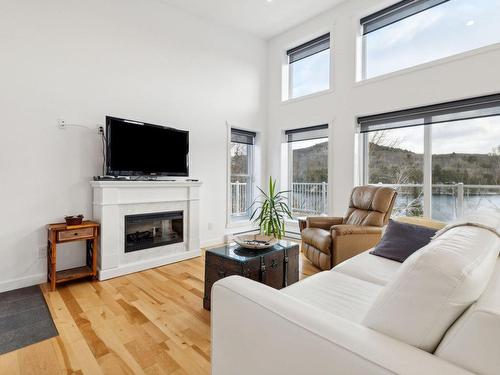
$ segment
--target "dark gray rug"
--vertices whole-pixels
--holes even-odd
[[[7,292],[0,293],[0,354],[2,354],[33,344],[58,335],[57,331],[39,286],[34,286]]]

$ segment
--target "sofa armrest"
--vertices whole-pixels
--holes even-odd
[[[338,217],[315,216],[311,216],[313,217],[307,217],[306,222],[306,226],[309,228],[319,228],[327,230],[331,230],[330,229],[333,225],[342,224],[344,218]]]
[[[289,375],[300,374],[410,374],[472,375],[471,373],[439,358],[363,326],[311,306],[264,285],[238,276],[232,276],[223,279],[214,284],[212,291],[212,375],[285,374]]]
[[[345,224],[341,225],[335,225],[331,227],[332,235],[343,236],[343,235],[370,234],[375,234],[380,236],[382,233],[382,228],[374,226],[366,226],[352,225]]]

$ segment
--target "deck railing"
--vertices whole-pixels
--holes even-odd
[[[293,214],[297,216],[302,215],[321,214],[326,212],[328,193],[328,184],[324,182],[322,183],[293,183],[289,198],[289,205]],[[250,201],[247,195],[250,190],[247,183],[237,182],[231,182],[231,214],[235,216],[241,216],[248,215],[248,208]]]
[[[230,184],[231,186],[231,207],[232,209],[231,214],[237,216],[241,216],[248,215],[249,198],[247,194],[250,190],[248,187],[248,183],[240,182],[234,182]]]
[[[435,219],[446,221],[461,217],[465,214],[484,207],[500,209],[500,185],[468,185],[461,183],[454,184],[432,184],[432,215]],[[328,198],[328,182],[321,183],[293,183],[289,196],[289,205],[294,216],[327,214]],[[394,214],[398,216],[421,216],[423,212],[423,184],[379,184],[392,187],[398,191],[398,196],[394,210]],[[231,184],[232,200],[232,214],[242,216],[248,214],[248,208],[250,200],[247,194],[250,190],[247,183],[236,182]]]
[[[290,207],[294,216],[323,214],[327,212],[328,192],[328,183],[324,182],[319,183],[292,183],[292,188],[290,194]]]
[[[431,202],[433,218],[445,221],[462,217],[463,215],[481,208],[495,208],[500,209],[500,185],[472,185],[460,183],[453,184],[432,184],[432,198]],[[396,215],[415,216],[420,216],[423,211],[423,184],[382,184],[395,188],[398,192],[398,198],[394,209]]]

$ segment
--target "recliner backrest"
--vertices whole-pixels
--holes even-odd
[[[372,185],[367,185],[354,188],[351,194],[349,208],[343,220],[344,224],[354,225],[383,227],[388,221],[391,215],[394,204],[397,194],[395,190],[389,187],[385,187]]]

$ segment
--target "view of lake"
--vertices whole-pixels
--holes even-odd
[[[293,193],[291,197],[291,206],[295,216],[319,215],[325,212],[327,199],[327,184],[294,184]],[[452,194],[438,194],[434,193],[432,197],[432,218],[439,221],[448,222],[455,219],[458,208],[458,198]],[[465,194],[463,197],[463,210],[464,214],[475,211],[482,208],[487,209],[495,208],[500,209],[500,187],[493,186],[490,188],[498,190],[499,194]],[[415,195],[400,191],[397,200],[394,211],[395,215],[418,216],[422,215],[423,199],[422,195],[415,199]]]
[[[439,221],[448,222],[455,219],[459,210],[459,205],[458,198],[452,194],[438,194],[434,193],[432,196],[432,218]],[[482,209],[489,209],[493,208],[500,209],[500,194],[488,194],[463,195],[463,213],[465,214]],[[395,207],[395,211],[397,215],[412,216],[422,216],[423,207],[423,196],[417,198],[413,195],[400,192],[399,193]],[[494,185],[492,188],[496,188]]]
[[[432,215],[433,219],[446,222],[455,219],[456,201],[455,197],[447,195],[434,195],[432,197]],[[500,209],[500,194],[493,195],[482,195],[464,196],[464,214],[474,211],[481,208],[495,208]]]

